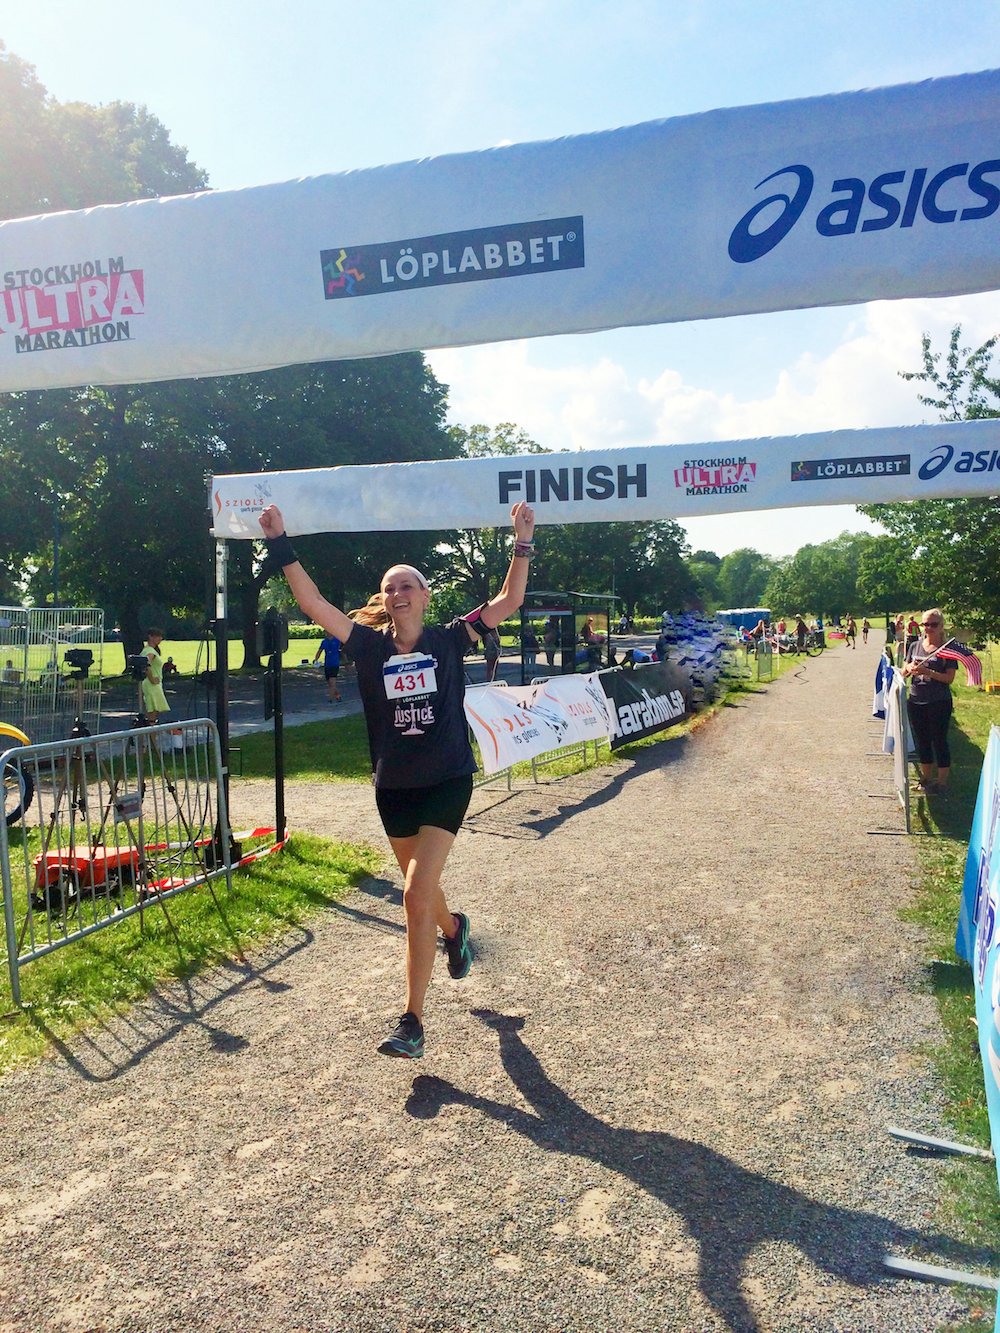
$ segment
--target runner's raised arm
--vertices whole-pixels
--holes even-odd
[[[335,637],[346,643],[354,627],[354,622],[342,611],[326,600],[320,593],[315,583],[300,564],[289,539],[285,536],[283,516],[277,506],[272,504],[263,511],[259,521],[265,540],[275,545],[269,545],[269,555],[281,563],[284,575],[300,609],[316,624],[320,625]]]

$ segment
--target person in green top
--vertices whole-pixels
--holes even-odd
[[[145,678],[142,683],[143,712],[151,726],[158,722],[160,712],[167,712],[170,708],[162,687],[162,658],[159,648],[164,636],[160,629],[150,628],[146,635],[146,645],[140,654],[149,662]]]

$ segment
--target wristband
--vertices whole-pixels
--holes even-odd
[[[513,554],[514,558],[525,558],[530,560],[533,556],[535,552],[534,543],[528,543],[515,541]]]
[[[284,532],[280,536],[273,538],[265,538],[265,545],[267,550],[268,558],[279,564],[282,568],[298,562],[299,558],[295,552],[290,540]]]

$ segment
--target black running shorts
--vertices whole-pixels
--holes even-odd
[[[324,670],[325,677],[327,680],[338,677],[340,668],[339,665],[331,667],[325,667]]]
[[[469,775],[451,779],[428,787],[408,788],[376,788],[377,807],[386,833],[390,838],[403,838],[415,836],[421,826],[433,826],[457,835],[469,805],[473,788],[473,777]]]

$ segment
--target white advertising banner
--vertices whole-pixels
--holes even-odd
[[[967,422],[858,430],[691,445],[647,446],[553,454],[343,467],[214,477],[211,492],[214,532],[219,538],[260,538],[259,514],[270,502],[280,506],[289,534],[472,528],[507,524],[512,503],[527,499],[541,524],[679,518],[744,510],[1000,494],[1000,418]]]
[[[792,308],[977,292],[1000,288],[1000,71],[991,71],[872,90],[708,112],[624,128],[235,190],[217,191],[17,219],[0,224],[0,391],[227,374],[290,364]]]
[[[612,722],[606,698],[595,672],[581,675],[555,678],[543,684],[532,686],[509,686],[496,684],[467,691],[465,698],[466,717],[478,742],[484,771],[488,774],[496,773],[514,764],[563,747],[610,737]]]

